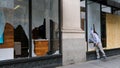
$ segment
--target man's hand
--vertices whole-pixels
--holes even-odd
[[[98,46],[99,43],[94,43],[94,46]]]

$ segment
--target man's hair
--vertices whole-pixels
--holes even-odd
[[[93,23],[93,32],[97,34],[98,36],[98,34],[95,29],[95,25]]]

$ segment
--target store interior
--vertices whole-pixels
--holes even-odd
[[[29,0],[1,0],[0,3],[4,3],[0,5],[0,30],[1,28],[0,37],[0,54],[3,56],[0,56],[0,60],[5,60],[17,58],[21,58],[30,57],[30,52],[32,55],[32,57],[38,57],[51,55],[60,54],[59,51],[59,38],[60,40],[59,31],[59,17],[58,4],[58,0],[32,0],[32,7],[29,8]],[[28,9],[32,9],[32,15],[31,13],[32,18],[32,22],[30,22],[29,17],[30,16],[29,14],[30,10]],[[30,37],[30,32],[32,35],[32,40]],[[30,51],[30,46],[32,46],[32,51]],[[32,43],[32,45],[29,44]],[[30,41],[31,39],[31,43]],[[30,27],[31,26],[33,27]],[[33,29],[30,29],[31,28]]]

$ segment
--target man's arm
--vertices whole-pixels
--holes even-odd
[[[95,33],[95,25],[93,23],[93,30]]]

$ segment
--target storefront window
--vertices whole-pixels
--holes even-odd
[[[33,58],[35,56],[43,56],[50,55],[59,54],[59,23],[58,19],[59,21],[58,10],[58,0],[32,0],[32,17],[33,15],[32,20],[32,54]]]
[[[32,7],[29,7],[29,0],[0,0],[0,56],[0,61],[4,60],[8,60],[10,59],[31,57],[30,55],[32,54],[32,58],[33,57],[40,56],[53,55],[59,54],[59,45],[60,47],[59,40],[60,39],[59,32],[59,23],[58,0],[32,0]],[[31,23],[29,19],[30,17],[29,8],[32,8],[32,15],[31,15],[32,20]],[[31,37],[30,34],[32,34],[32,39],[29,37]],[[32,24],[32,27],[29,25]],[[30,44],[31,42],[33,44],[31,45]],[[32,53],[31,54],[31,49],[32,49]],[[32,46],[32,48],[30,48],[31,46]],[[31,40],[32,42],[29,41]],[[32,30],[31,29],[30,28],[32,28]],[[30,33],[30,29],[31,31]]]
[[[27,0],[0,0],[0,31],[1,29],[0,36],[0,61],[3,60],[12,59],[17,58],[28,57],[29,53],[28,45],[29,35],[29,26],[28,11],[28,5],[29,1]]]
[[[119,17],[120,12],[116,9],[118,9],[120,8],[116,5],[120,5],[118,3],[113,1],[109,1],[108,4],[109,5],[103,5],[101,2],[101,4],[96,2],[90,1],[92,0],[87,0],[87,36],[88,48],[88,52],[93,51],[95,50],[93,42],[90,42],[91,35],[90,34],[91,28],[93,28],[93,24],[95,25],[95,29],[98,34],[100,38],[102,43],[103,49],[108,50],[120,48],[119,37],[120,36],[119,33],[119,26],[120,28],[119,24],[120,26],[119,22],[120,16]],[[111,5],[110,3],[111,2]],[[115,4],[112,4],[113,3]]]
[[[29,37],[29,18],[28,20],[29,16],[28,18],[28,11],[29,13],[28,9],[29,11],[28,6],[29,0],[15,0],[14,3],[15,1],[14,14],[14,26],[15,24],[14,28],[15,26],[14,33],[14,45],[15,49],[14,47],[15,52],[14,56],[15,54],[15,58],[24,57],[28,57],[29,53],[29,47],[28,49],[29,45],[28,43]]]
[[[101,13],[100,8],[100,4],[95,2],[93,2],[89,0],[87,2],[87,38],[88,36],[87,41],[88,39],[88,42],[91,37],[90,32],[91,34],[91,28],[93,28],[93,24],[94,24],[96,32],[97,32],[101,40],[101,29],[100,24],[101,26],[100,22],[101,24],[100,11]],[[92,43],[88,43],[88,51],[93,51],[94,49],[94,44]]]

